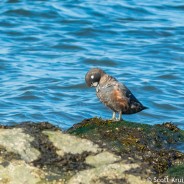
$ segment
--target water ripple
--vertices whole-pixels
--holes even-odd
[[[184,56],[183,52],[184,48],[183,40],[184,30],[183,18],[184,3],[180,0],[176,1],[172,0],[166,3],[162,1],[112,1],[98,0],[77,1],[69,0],[65,1],[51,0],[25,1],[27,0],[2,0],[0,10],[0,42],[1,46],[0,55],[0,78],[1,86],[0,90],[1,124],[18,123],[24,121],[48,121],[63,128],[69,127],[73,124],[80,121],[85,118],[89,118],[95,116],[100,116],[104,118],[111,118],[111,112],[99,102],[95,94],[95,90],[86,87],[84,79],[86,72],[93,67],[100,67],[126,84],[140,101],[144,104],[150,108],[138,114],[129,116],[124,114],[124,119],[143,122],[150,124],[161,123],[165,121],[171,121],[184,128],[183,122],[184,82],[184,77],[183,73],[184,69]]]

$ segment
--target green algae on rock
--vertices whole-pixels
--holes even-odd
[[[184,143],[184,132],[179,129],[172,124],[168,123],[153,126],[122,121],[120,122],[113,122],[109,120],[103,120],[98,118],[86,119],[81,123],[75,125],[66,132],[61,131],[59,128],[45,122],[39,123],[34,123],[28,122],[12,126],[0,126],[0,183],[6,184],[10,183],[17,184],[23,183],[38,184],[46,183],[47,184],[56,184],[81,183],[90,184],[97,183],[101,184],[108,183],[118,183],[116,184],[128,183],[132,184],[137,183],[152,183],[145,178],[154,176],[161,177],[165,175],[171,176],[175,175],[180,176],[182,175],[184,159],[184,154],[174,149],[176,145]]]
[[[118,155],[122,156],[124,158],[132,157],[136,162],[136,160],[145,161],[149,165],[146,167],[151,167],[153,171],[159,174],[163,174],[166,170],[172,166],[177,159],[182,160],[183,163],[184,154],[183,154],[173,148],[180,143],[184,144],[184,136],[183,131],[171,123],[165,123],[161,125],[154,125],[154,126],[136,123],[123,121],[118,122],[114,122],[110,120],[103,120],[99,118],[93,118],[84,120],[80,123],[75,125],[66,132],[84,138],[88,139],[102,146]]]
[[[184,164],[178,164],[180,165],[175,165],[170,168],[167,170],[166,174],[171,177],[178,177],[178,178],[182,176],[184,176]]]

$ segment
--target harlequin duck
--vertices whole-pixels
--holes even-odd
[[[147,108],[140,103],[127,87],[123,84],[119,82],[113,77],[107,74],[102,70],[98,68],[94,68],[87,72],[87,73],[85,77],[85,80],[88,87],[95,87],[96,89],[96,94],[100,101],[113,111],[112,120],[116,120],[116,112],[117,113],[119,113],[119,117],[117,120],[122,120],[122,114],[133,114],[141,111]]]

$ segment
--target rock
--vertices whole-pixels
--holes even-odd
[[[81,171],[70,179],[68,183],[69,184],[95,184],[104,184],[108,182],[109,183],[123,183],[142,184],[147,184],[152,183],[145,180],[140,177],[135,176],[130,174],[125,174],[125,171],[127,171],[133,168],[136,169],[134,168],[140,167],[136,164],[129,164],[121,163],[122,162],[118,163],[105,165],[100,166],[96,168],[83,171]]]
[[[4,162],[2,158],[0,158],[0,183],[4,184],[8,183],[13,184],[24,184],[22,183],[31,184],[35,184],[39,182],[45,177],[45,173],[41,170],[32,166],[31,166],[24,162],[26,161],[18,160],[14,160],[10,162],[5,161]]]
[[[154,125],[154,126],[129,122],[124,121],[114,122],[110,120],[104,120],[97,118],[83,120],[81,123],[76,124],[67,131],[69,133],[76,136],[88,139],[99,144],[103,148],[116,154],[119,155],[126,160],[130,160],[135,163],[140,162],[149,164],[142,166],[143,169],[139,171],[139,175],[142,172],[147,172],[147,169],[151,169],[153,173],[162,174],[170,167],[175,164],[175,160],[179,159],[181,163],[184,163],[184,154],[178,154],[178,151],[174,149],[177,145],[184,145],[184,131],[179,129],[173,124],[168,122],[161,125]]]
[[[86,163],[95,167],[99,167],[101,165],[105,165],[113,163],[121,160],[121,157],[106,151],[102,152],[96,155],[95,156],[91,155],[87,157],[86,158]]]
[[[11,129],[0,129],[0,145],[4,147],[7,151],[12,152],[19,154],[21,158],[27,162],[31,162],[35,160],[40,156],[40,152],[38,150],[31,146],[31,142],[35,139],[34,138],[27,134],[23,133],[23,130],[19,128],[15,128]]]
[[[60,129],[48,123],[33,123],[29,122],[11,126],[0,126],[0,184],[24,184],[22,183],[31,184],[78,184],[91,184],[95,183],[100,184],[120,184],[125,183],[134,184],[148,183],[155,177],[173,176],[182,177],[184,165],[184,154],[175,149],[179,143],[181,148],[184,143],[184,131],[179,129],[173,124],[166,123],[166,124],[153,126],[141,124],[122,121],[123,122],[113,122],[108,120],[104,120],[96,118],[92,118],[75,125],[66,132],[61,131]]]
[[[57,154],[63,156],[67,153],[76,154],[80,154],[86,151],[87,152],[97,153],[97,152],[101,151],[101,150],[98,145],[86,139],[82,139],[68,134],[63,133],[60,131],[43,131],[44,134],[48,136],[50,140],[57,149]]]

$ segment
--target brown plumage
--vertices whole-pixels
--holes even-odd
[[[98,68],[93,68],[95,69],[92,69],[87,73],[85,77],[86,83],[88,87],[96,87],[96,94],[99,99],[103,103],[113,111],[113,114],[112,119],[115,120],[116,118],[116,113],[119,113],[119,117],[118,120],[122,120],[122,114],[131,114],[139,112],[147,108],[141,104],[124,84],[120,83],[113,77],[107,74],[102,70]]]

